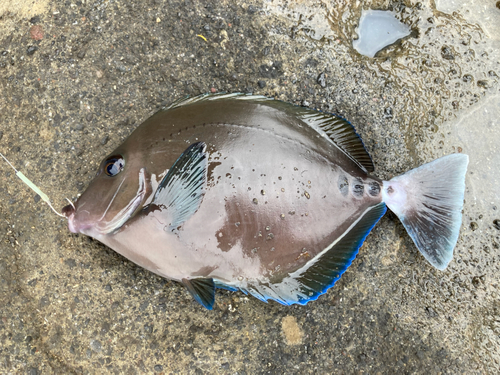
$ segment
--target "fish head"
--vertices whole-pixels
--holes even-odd
[[[134,153],[128,152],[126,148],[119,148],[104,158],[100,164],[97,174],[88,187],[75,203],[65,206],[62,210],[63,214],[67,217],[69,230],[74,233],[82,233],[97,238],[118,231],[129,219],[133,217],[143,208],[146,201],[152,193],[151,176],[144,166],[143,160]]]

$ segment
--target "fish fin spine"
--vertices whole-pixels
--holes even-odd
[[[226,99],[248,100],[261,101],[271,101],[275,99],[263,96],[244,93],[233,93],[221,92],[213,94],[211,93],[206,93],[198,95],[193,97],[187,96],[177,100],[162,109],[164,111],[186,106],[204,101],[210,101]]]
[[[320,132],[326,134],[326,136],[355,162],[366,172],[374,172],[374,166],[371,158],[365,148],[364,144],[351,123],[345,119],[339,116],[309,109],[302,109],[306,113],[300,117],[306,123]]]
[[[465,188],[465,178],[469,157],[463,154],[452,154],[435,160],[394,178],[383,182],[382,198],[389,208],[397,215],[418,249],[431,264],[438,269],[444,270],[452,259],[454,248],[457,242],[462,220],[462,212]]]

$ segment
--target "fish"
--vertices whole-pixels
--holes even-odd
[[[138,265],[160,276],[182,283],[197,302],[208,309],[214,308],[216,288],[243,292],[265,302],[272,300],[285,305],[304,305],[326,293],[352,263],[366,237],[388,208],[398,217],[420,252],[437,269],[444,270],[452,259],[461,224],[468,156],[464,154],[449,154],[385,182],[373,175],[374,165],[353,125],[342,117],[261,96],[244,94],[207,94],[179,100],[159,111],[136,128],[123,143],[102,160],[97,175],[78,199],[62,209],[70,231],[92,237]]]

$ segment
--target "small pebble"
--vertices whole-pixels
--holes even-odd
[[[257,11],[257,8],[253,5],[249,5],[247,9],[247,12],[252,15],[253,13],[254,15]]]
[[[327,87],[326,86],[326,77],[324,72],[323,72],[321,73],[320,73],[317,79],[317,83],[323,88]]]
[[[155,365],[154,367],[154,371],[159,372],[163,371],[163,366],[161,365]]]
[[[92,350],[93,351],[97,353],[102,351],[102,345],[100,341],[98,340],[92,340],[90,343],[90,347]]]
[[[500,230],[500,219],[495,219],[494,221],[493,219],[493,224],[496,229],[499,230]]]
[[[454,55],[452,51],[449,47],[445,46],[443,46],[441,50],[441,55],[443,59],[450,60],[454,60]]]
[[[35,25],[30,28],[30,37],[34,40],[38,41],[43,39],[44,35],[44,34],[42,26],[38,25]]]
[[[383,117],[388,119],[392,119],[393,117],[393,111],[391,107],[387,107],[387,109],[386,107],[384,111],[384,115]]]
[[[102,146],[103,145],[106,145],[107,144],[109,140],[109,136],[106,135],[101,141]]]
[[[28,46],[27,51],[27,55],[31,56],[32,55],[38,50],[38,47],[34,46]]]

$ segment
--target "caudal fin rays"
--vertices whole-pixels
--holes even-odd
[[[454,154],[440,158],[410,171],[387,182],[384,182],[383,199],[387,205],[398,217],[419,250],[432,265],[440,270],[444,270],[452,259],[453,251],[458,239],[462,218],[462,214],[465,186],[465,178],[468,162],[468,155]]]

